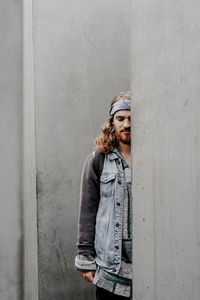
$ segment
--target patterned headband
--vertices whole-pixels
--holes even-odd
[[[122,99],[118,101],[113,104],[110,110],[110,116],[113,116],[117,111],[124,110],[131,110],[131,105],[130,100],[124,99]]]

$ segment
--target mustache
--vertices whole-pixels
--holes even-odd
[[[131,128],[127,128],[129,129],[124,129],[120,131],[122,132],[130,132],[131,130]]]

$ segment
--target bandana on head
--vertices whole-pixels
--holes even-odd
[[[113,116],[117,111],[124,110],[131,110],[131,107],[130,100],[124,99],[122,99],[118,101],[113,104],[110,111],[110,116]]]

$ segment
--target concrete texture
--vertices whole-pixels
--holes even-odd
[[[0,210],[0,300],[22,300],[22,294],[22,226],[21,222],[22,214],[21,207],[22,209],[21,171],[22,153],[21,155],[22,133],[22,29],[22,5],[21,1],[15,1],[9,0],[0,2],[0,20],[1,36],[0,59],[0,89],[1,93],[0,108],[0,147],[1,151],[0,160],[0,189],[1,193]]]
[[[36,168],[35,133],[35,110],[34,87],[34,73],[33,50],[33,16],[32,1],[23,0],[23,5],[23,225],[24,223],[23,232],[23,239],[24,243],[23,256],[23,260],[24,264],[23,269],[23,300],[38,300],[38,267],[37,218],[36,180]]]
[[[37,178],[38,220],[39,264],[39,299],[43,300],[86,299],[94,299],[94,286],[86,282],[81,278],[79,273],[74,271],[74,258],[76,254],[76,247],[77,225],[79,205],[79,189],[82,166],[85,158],[92,149],[92,141],[100,131],[101,124],[107,119],[110,102],[114,96],[121,91],[130,89],[130,2],[122,0],[99,1],[95,0],[75,1],[62,1],[49,0],[41,1],[35,0],[33,17],[34,25],[34,62],[36,114],[36,156]]]
[[[200,106],[199,98],[200,90],[200,66],[199,55],[200,43],[199,39],[200,31],[200,4],[198,0],[186,1],[164,1],[151,0],[147,1],[132,1],[132,86],[134,102],[133,121],[133,141],[134,149],[133,158],[134,174],[133,178],[134,212],[134,239],[133,244],[134,270],[133,287],[135,300],[177,300],[200,299],[200,206],[199,202],[200,186],[200,141],[199,122]]]

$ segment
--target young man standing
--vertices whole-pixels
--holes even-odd
[[[80,271],[83,277],[88,281],[96,284],[96,295],[97,299],[131,299],[132,295],[132,207],[131,184],[131,118],[130,114],[131,104],[130,105],[131,96],[130,92],[125,92],[114,98],[111,104],[110,112],[110,116],[102,130],[102,135],[96,138],[95,143],[97,151],[90,154],[86,160],[83,169],[80,198],[79,232],[78,237],[78,253],[75,260],[75,268]]]

